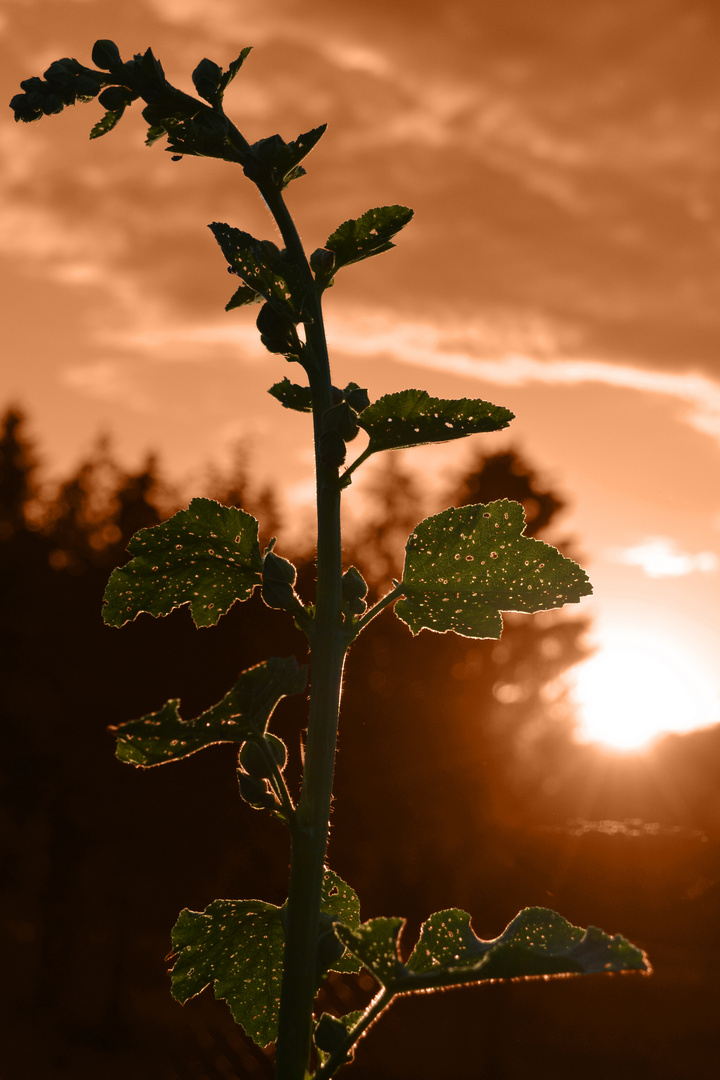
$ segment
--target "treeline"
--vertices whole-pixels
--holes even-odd
[[[145,772],[116,762],[108,728],[179,697],[188,718],[219,700],[243,669],[272,655],[305,657],[305,640],[283,613],[266,609],[259,597],[233,607],[215,628],[196,630],[184,609],[158,621],[144,616],[119,631],[102,625],[102,593],[111,570],[126,560],[125,545],[136,529],[156,524],[181,508],[152,457],[136,473],[123,470],[105,444],[49,493],[43,483],[21,411],[11,409],[0,425],[0,694],[2,725],[3,861],[0,901],[6,938],[4,966],[7,1077],[169,1078],[268,1075],[269,1062],[235,1035],[224,1008],[200,1000],[183,1010],[171,1003],[164,963],[172,925],[183,907],[200,910],[217,897],[253,897],[283,903],[289,854],[281,827],[237,798],[232,747],[215,747],[174,765]],[[388,610],[351,650],[342,714],[330,863],[359,892],[365,917],[389,913],[409,916],[408,941],[421,919],[435,910],[458,905],[473,912],[477,933],[492,937],[526,903],[556,904],[548,894],[562,883],[569,818],[611,815],[633,807],[621,787],[598,805],[592,754],[572,743],[573,719],[560,676],[585,654],[586,621],[571,612],[509,617],[500,642],[424,633],[415,638]],[[557,516],[564,502],[516,452],[477,457],[436,508],[421,507],[413,481],[392,454],[373,480],[367,522],[349,537],[347,556],[379,590],[400,571],[403,544],[412,526],[428,511],[507,497],[524,503],[530,535],[557,542]],[[210,477],[204,494],[257,515],[266,540],[279,529],[277,500],[271,490],[252,491],[241,456],[232,471]],[[283,701],[272,725],[290,747],[289,783],[297,784],[306,703]],[[301,595],[312,596],[314,573],[308,551],[296,553]],[[338,989],[357,1002],[368,989],[356,983]],[[581,887],[604,896],[600,883],[587,879]],[[223,1072],[217,1064],[218,1045],[230,1064]]]

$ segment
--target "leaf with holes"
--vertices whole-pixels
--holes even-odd
[[[587,576],[579,566],[549,545],[523,535],[525,520],[522,505],[505,499],[494,502],[450,509],[426,519],[417,526],[407,543],[402,585],[404,596],[395,606],[396,614],[408,624],[414,635],[424,628],[439,632],[451,631],[468,637],[499,638],[502,630],[501,611],[536,612],[576,602],[593,591]]]
[[[184,721],[179,714],[180,699],[171,699],[159,711],[122,724],[112,729],[117,735],[117,756],[119,760],[145,768],[181,759],[207,746],[222,742],[242,743],[253,735],[263,735],[273,712],[283,697],[305,692],[308,668],[299,666],[294,657],[270,659],[243,672],[233,687],[221,701],[194,719]]]
[[[276,1040],[284,947],[284,936],[280,907],[257,900],[216,900],[202,912],[181,911],[172,933],[172,946],[176,954],[171,973],[172,994],[182,1005],[211,984],[216,997],[226,999],[235,1021],[242,1025],[247,1035],[261,1046]]]
[[[269,241],[260,241],[249,234],[226,224],[215,222],[209,226],[233,272],[242,279],[245,287],[270,304],[280,313],[299,314],[302,303],[303,286],[296,268],[285,262],[275,244]],[[228,308],[240,306],[253,301],[244,287],[229,302]]]
[[[392,987],[402,978],[404,969],[400,957],[398,946],[399,934],[406,920],[399,917],[379,917],[367,921],[354,930],[339,923],[335,925],[335,932],[342,944],[368,969],[381,985]]]
[[[390,205],[369,210],[359,218],[346,221],[339,226],[327,240],[325,247],[334,252],[335,258],[333,273],[343,266],[365,259],[393,248],[392,238],[413,218],[413,211],[406,207],[397,205]]]
[[[222,506],[213,500],[196,498],[187,507],[162,524],[141,530],[132,537],[126,550],[135,557],[112,573],[105,591],[103,617],[107,624],[120,627],[144,611],[158,618],[185,604],[189,604],[193,619],[197,627],[214,625],[236,600],[248,600],[256,586],[261,584],[262,559],[258,543],[258,521],[238,508]]]
[[[252,46],[244,47],[237,59],[230,64],[228,70],[223,73],[219,81],[219,96],[221,101],[224,93],[228,86],[236,76],[248,55],[252,50]]]
[[[234,1018],[260,1046],[276,1040],[284,948],[283,908],[256,900],[219,900],[213,902],[203,912],[181,911],[172,934],[174,961],[171,971],[173,995],[182,1005],[206,988],[212,986],[216,997],[226,999]],[[325,872],[320,913],[332,919],[343,916],[355,927],[359,919],[359,903],[352,889],[330,870]],[[355,963],[351,968],[336,970],[359,970]]]
[[[340,940],[372,973],[377,980],[394,994],[432,991],[447,987],[493,979],[625,971],[649,972],[650,966],[644,952],[619,935],[611,936],[594,926],[585,930],[572,924],[552,910],[534,907],[522,910],[498,938],[487,941],[478,938],[471,929],[469,914],[456,908],[438,912],[423,924],[419,940],[406,965],[402,963],[398,949],[398,935],[402,920],[377,919],[361,925],[356,932],[337,924],[335,929]]]
[[[338,955],[338,940],[331,927],[337,921],[354,930],[360,926],[360,902],[353,889],[332,871],[326,870],[323,882],[321,909],[327,923],[326,927],[322,927],[334,943],[334,949],[327,959],[327,964],[322,963],[322,955],[320,959],[321,976],[330,970],[342,973],[352,973],[360,970],[360,965],[351,954],[346,951]],[[322,952],[323,943],[321,938],[320,951]]]
[[[500,430],[508,426],[515,415],[508,410],[479,399],[440,399],[431,397],[426,391],[410,389],[401,392],[385,395],[364,409],[358,418],[358,424],[369,434],[370,440],[365,456],[383,450],[406,448],[418,445],[450,441],[476,433]]]
[[[310,388],[294,384],[287,377],[273,385],[268,392],[273,396],[286,408],[301,412],[312,412],[312,396]]]

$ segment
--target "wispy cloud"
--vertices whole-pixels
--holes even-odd
[[[597,384],[672,398],[687,408],[681,418],[695,429],[720,441],[720,383],[704,374],[660,371],[627,363],[553,354],[559,342],[551,325],[530,320],[523,326],[510,327],[505,320],[464,328],[461,336],[430,324],[412,323],[368,315],[328,323],[330,341],[336,349],[348,355],[385,356],[397,362],[447,372],[500,386],[528,386],[534,384],[565,386]],[[535,355],[512,351],[512,344],[519,345],[524,334]],[[487,355],[495,346],[496,356]]]
[[[141,379],[135,379],[116,361],[106,359],[89,364],[70,367],[64,370],[61,377],[65,384],[86,396],[115,405],[123,405],[139,413],[151,413],[157,410],[149,395],[141,389]]]
[[[697,572],[712,572],[718,569],[718,557],[714,552],[704,551],[693,554],[681,551],[673,538],[659,536],[647,538],[637,545],[622,549],[612,549],[609,553],[612,561],[629,566],[638,567],[649,577],[653,578],[685,576]]]

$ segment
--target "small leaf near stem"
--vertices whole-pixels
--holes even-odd
[[[474,434],[501,430],[507,427],[515,415],[508,410],[480,399],[443,399],[431,397],[426,391],[411,389],[383,396],[363,410],[358,416],[357,423],[369,436],[368,446],[348,468],[340,479],[343,487],[349,484],[354,471],[373,454],[383,451],[451,441]]]

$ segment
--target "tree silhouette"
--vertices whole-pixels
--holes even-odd
[[[34,449],[25,431],[25,416],[17,406],[10,406],[0,421],[0,541],[12,538],[16,533],[25,531],[27,525],[26,510],[37,493],[35,482],[37,464]]]
[[[43,487],[23,413],[15,407],[0,423],[0,693],[3,730],[0,907],[7,934],[0,1007],[8,1077],[88,1080],[125,1075],[172,1080],[233,1075],[214,1063],[227,1058],[237,1076],[270,1077],[269,1061],[244,1043],[229,1021],[199,1000],[183,1011],[169,1001],[162,957],[168,950],[167,929],[183,906],[199,911],[215,896],[261,896],[282,904],[287,862],[273,825],[237,799],[232,750],[224,746],[146,776],[116,762],[107,726],[156,709],[177,695],[188,717],[217,701],[240,671],[270,654],[305,656],[303,637],[257,597],[233,608],[215,629],[196,631],[184,611],[158,621],[143,616],[120,631],[103,626],[99,612],[108,572],[126,558],[123,548],[130,533],[177,510],[153,458],[135,472],[123,469],[103,441],[54,491]],[[606,836],[579,839],[553,829],[588,806],[587,789],[593,782],[593,814],[662,812],[662,789],[631,763],[603,767],[612,779],[612,796],[598,764],[572,748],[572,713],[562,695],[562,673],[583,654],[584,620],[561,615],[508,616],[501,641],[478,641],[424,632],[414,642],[406,626],[386,612],[350,653],[351,676],[343,701],[331,862],[365,896],[365,916],[402,909],[415,924],[432,910],[458,903],[478,916],[477,932],[498,924],[531,894],[542,904],[575,851],[572,891],[563,894],[571,913],[592,893],[593,909],[620,925],[617,897],[653,895],[643,910],[645,942],[667,909],[689,940],[706,924],[692,912],[712,912],[712,890],[697,883],[719,877],[711,844],[683,863],[665,841],[639,859],[626,844],[619,853]],[[401,571],[403,538],[434,507],[421,505],[419,484],[390,453],[367,491],[368,519],[379,523],[352,536],[348,556],[381,588]],[[526,507],[528,534],[553,538],[564,499],[518,454],[508,451],[472,460],[443,499],[443,505],[514,497]],[[689,826],[712,817],[717,737],[708,733],[658,756],[669,776],[669,757],[681,755]],[[217,475],[209,493],[258,512],[263,493],[254,492],[236,467]],[[305,715],[300,699],[280,704],[276,728],[295,756]],[[515,1038],[499,994],[488,1005],[499,1038]],[[441,1063],[413,1075],[477,1075],[477,1059],[470,1057],[463,1069]],[[300,562],[300,589],[309,598],[313,571]],[[357,1080],[379,1075],[376,1058],[364,1069],[359,1055]],[[663,859],[673,868],[675,885],[663,873]],[[392,528],[400,510],[405,530]]]

